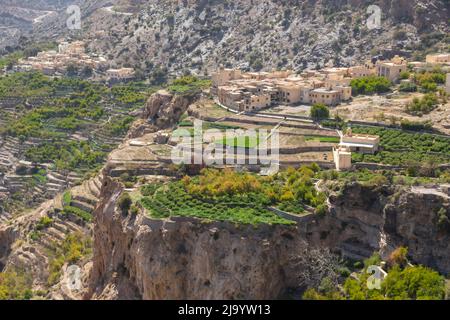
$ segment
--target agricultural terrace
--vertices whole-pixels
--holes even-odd
[[[326,196],[315,189],[313,178],[320,169],[315,164],[297,169],[290,168],[271,177],[262,177],[248,173],[238,173],[230,169],[219,170],[213,169],[204,169],[199,176],[191,177],[187,176],[180,181],[176,181],[163,184],[153,184],[142,187],[140,203],[148,210],[151,217],[158,218],[166,218],[172,216],[179,216],[194,217],[207,220],[229,221],[235,223],[256,225],[261,223],[272,224],[292,224],[292,221],[284,219],[269,210],[268,207],[276,207],[282,210],[297,214],[305,214],[305,206],[316,208],[316,213],[324,213]]]
[[[430,162],[438,164],[450,163],[450,137],[438,136],[426,133],[415,133],[392,129],[381,128],[363,127],[356,126],[352,128],[354,133],[364,133],[368,134],[379,135],[381,139],[380,144],[382,150],[375,155],[365,154],[353,153],[352,157],[354,162],[369,162],[396,165],[406,165],[410,163],[421,162],[419,163]]]
[[[37,72],[16,73],[0,78],[0,103],[10,104],[13,100],[14,108],[0,108],[0,116],[4,124],[0,130],[0,134],[16,137],[23,142],[30,140],[34,141],[28,149],[24,150],[26,160],[38,163],[53,163],[57,170],[64,169],[82,171],[86,171],[97,168],[103,161],[107,152],[113,149],[127,132],[134,118],[130,112],[144,105],[149,89],[137,83],[132,83],[125,85],[120,85],[110,88],[100,84],[95,84],[76,78],[51,78]]]

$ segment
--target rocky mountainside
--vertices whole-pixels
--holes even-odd
[[[325,65],[347,65],[378,54],[390,56],[396,53],[407,55],[447,49],[449,44],[448,31],[449,1],[443,0],[424,1],[420,0],[403,0],[399,1],[331,0],[312,1],[308,0],[262,1],[241,0],[237,1],[171,1],[163,0],[141,1],[90,1],[82,7],[84,29],[71,35],[90,39],[90,49],[105,53],[119,65],[129,65],[151,73],[158,67],[176,74],[189,70],[202,75],[221,64],[255,70],[278,68],[289,68],[298,69],[321,67]],[[72,34],[65,27],[65,18],[56,22],[51,19],[37,29],[39,34],[46,36],[56,31],[60,34]],[[381,10],[381,25],[375,29],[368,28],[367,20],[374,15],[367,9],[375,3]]]
[[[317,240],[324,245],[338,248],[346,256],[357,259],[367,256],[376,251],[380,251],[383,257],[387,258],[396,247],[403,246],[408,247],[410,256],[414,262],[428,266],[446,274],[450,273],[449,245],[450,235],[448,227],[445,223],[440,222],[440,215],[450,216],[450,196],[438,191],[437,189],[417,187],[407,188],[399,186],[365,186],[358,183],[351,183],[346,185],[336,194],[330,196],[330,214],[316,226],[309,241],[313,243]],[[320,239],[314,238],[320,235]]]
[[[93,269],[88,297],[99,299],[236,299],[275,299],[305,281],[297,270],[309,267],[295,260],[314,248],[328,248],[354,259],[366,258],[379,249],[386,258],[397,246],[408,246],[411,262],[432,267],[447,275],[450,271],[449,232],[439,228],[438,213],[442,208],[449,216],[450,210],[450,197],[432,191],[428,193],[401,187],[367,187],[355,182],[344,186],[340,193],[330,198],[331,211],[324,217],[306,217],[295,227],[265,225],[254,228],[216,222],[205,223],[193,218],[176,218],[157,220],[146,217],[143,213],[123,215],[117,207],[117,200],[123,191],[123,186],[111,180],[105,180],[102,192],[102,200],[96,211]]]
[[[330,211],[323,216],[308,214],[302,217],[297,226],[261,225],[257,227],[218,222],[207,222],[192,218],[151,219],[142,208],[125,214],[119,208],[119,199],[125,188],[121,181],[112,177],[115,150],[101,174],[70,190],[71,199],[65,200],[61,195],[32,211],[10,218],[7,223],[0,222],[0,268],[5,272],[26,268],[32,278],[32,289],[42,292],[42,297],[56,299],[207,299],[267,299],[280,297],[292,289],[303,289],[309,278],[323,279],[323,270],[304,271],[316,264],[309,259],[316,259],[321,250],[330,250],[358,260],[371,256],[374,251],[380,251],[385,259],[398,246],[408,246],[411,262],[431,267],[446,275],[450,273],[449,229],[450,197],[436,189],[399,186],[368,186],[355,182],[333,186],[333,182],[322,183],[319,187],[330,192],[329,203]],[[158,115],[169,122],[175,117],[177,108],[185,108],[190,102],[159,92],[149,99],[142,117]],[[72,206],[94,213],[94,221],[87,222],[74,215],[61,213],[61,208],[67,200]],[[71,252],[59,251],[65,248],[78,247],[90,242],[92,236],[93,243],[73,259]],[[81,285],[74,290],[69,284],[75,279],[70,273],[74,265],[78,266]],[[121,145],[124,159],[139,146],[128,146],[128,140]],[[133,136],[130,140],[137,141],[145,132],[132,129]]]

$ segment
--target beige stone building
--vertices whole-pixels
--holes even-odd
[[[426,62],[430,64],[450,64],[450,53],[437,53],[435,54],[430,54],[426,56]]]
[[[394,57],[394,58],[389,61],[378,61],[376,65],[377,75],[380,76],[386,77],[388,79],[393,82],[397,82],[398,81],[400,77],[400,73],[407,71],[407,62],[404,58],[397,56]]]
[[[349,73],[351,78],[358,78],[376,75],[377,71],[376,67],[370,60],[363,65],[355,66],[349,68]]]
[[[336,90],[329,90],[325,88],[317,88],[319,89],[315,89],[310,92],[310,103],[313,104],[324,104],[329,106],[333,106],[337,105],[340,101],[340,92]]]
[[[352,168],[352,162],[351,160],[352,154],[350,149],[342,146],[338,146],[333,148],[333,156],[336,167],[336,170],[339,171],[347,170]]]
[[[341,139],[340,146],[347,148],[354,152],[374,154],[379,150],[380,137],[376,135],[360,134],[353,134],[352,130],[348,128],[348,131],[343,135],[341,135]]]
[[[81,41],[77,41],[72,43],[64,42],[60,43],[58,47],[58,51],[51,50],[49,51],[40,52],[34,57],[30,57],[26,59],[21,59],[15,67],[15,71],[19,71],[38,70],[48,75],[52,75],[65,73],[69,65],[73,65],[79,68],[89,67],[95,70],[105,70],[108,65],[107,61],[104,57],[97,55],[85,53],[85,43]]]
[[[225,85],[228,81],[241,79],[242,77],[242,73],[240,70],[236,69],[226,69],[222,67],[217,71],[217,72],[212,74],[212,87],[217,89],[220,85],[221,86]]]
[[[118,69],[108,69],[106,72],[107,77],[112,81],[124,81],[133,79],[135,75],[135,72],[133,68],[122,68]]]

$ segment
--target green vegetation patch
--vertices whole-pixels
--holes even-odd
[[[353,162],[365,162],[380,163],[394,165],[406,165],[411,162],[421,162],[446,163],[450,162],[450,138],[426,133],[412,133],[399,130],[382,128],[353,126],[353,133],[362,133],[380,135],[380,145],[382,150],[374,155],[368,154],[352,153]]]
[[[251,137],[253,136],[234,137],[228,138],[230,137],[225,137],[220,141],[217,142],[227,146],[235,148],[255,148],[259,145],[260,141],[260,138],[258,134],[257,136]]]
[[[67,235],[63,242],[57,245],[55,244],[52,250],[49,250],[48,254],[50,259],[49,260],[49,271],[48,284],[53,285],[60,279],[61,273],[61,269],[65,263],[74,264],[81,260],[84,257],[92,253],[92,242],[90,238],[85,236],[80,233],[72,233]]]
[[[33,281],[32,277],[24,272],[17,272],[0,272],[0,300],[30,300],[34,294],[32,290],[32,285]]]
[[[305,140],[308,141],[316,141],[326,143],[338,143],[340,142],[340,138],[339,137],[323,136],[316,136],[313,135],[309,136],[305,136]]]
[[[168,86],[168,90],[173,93],[180,94],[197,93],[211,86],[211,80],[203,80],[198,78],[194,76],[183,76],[183,77],[176,79]]]
[[[389,92],[392,84],[388,79],[384,77],[372,76],[368,76],[366,77],[362,77],[357,79],[353,79],[350,84],[352,88],[353,95],[369,95],[377,93],[379,94]]]
[[[280,217],[267,208],[273,206],[293,213],[302,214],[306,205],[318,208],[324,205],[326,198],[325,194],[318,192],[314,186],[313,178],[319,169],[315,166],[306,166],[297,170],[292,168],[271,177],[262,177],[248,173],[238,173],[228,169],[222,170],[204,169],[199,176],[182,178],[182,181],[173,182],[163,185],[151,185],[141,188],[142,197],[140,201],[143,206],[150,211],[151,216],[157,218],[166,218],[172,216],[187,216],[210,220],[228,221],[241,224],[293,224],[293,222]]]
[[[64,215],[68,215],[72,214],[78,217],[87,222],[91,222],[93,217],[92,218],[92,214],[77,207],[67,205],[65,206],[64,207],[62,213]]]

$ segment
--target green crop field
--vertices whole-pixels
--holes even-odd
[[[192,178],[186,177],[181,181],[171,182],[167,184],[150,185],[142,187],[140,203],[149,211],[151,216],[155,218],[166,218],[172,216],[189,216],[209,220],[228,221],[241,224],[292,224],[293,222],[280,217],[267,208],[272,206],[292,213],[303,214],[305,204],[319,209],[323,207],[326,199],[325,195],[319,192],[314,188],[313,177],[318,169],[314,166],[314,170],[309,167],[303,167],[297,170],[291,168],[272,177],[262,177],[247,173],[237,173],[231,170],[227,169],[221,171],[212,169],[203,170],[200,175]]]
[[[353,132],[379,135],[381,139],[380,144],[382,150],[375,155],[365,154],[353,153],[352,157],[354,162],[370,162],[397,165],[405,165],[411,162],[422,162],[431,161],[437,163],[450,163],[450,138],[438,136],[426,133],[414,133],[391,129],[362,127],[353,127]]]

